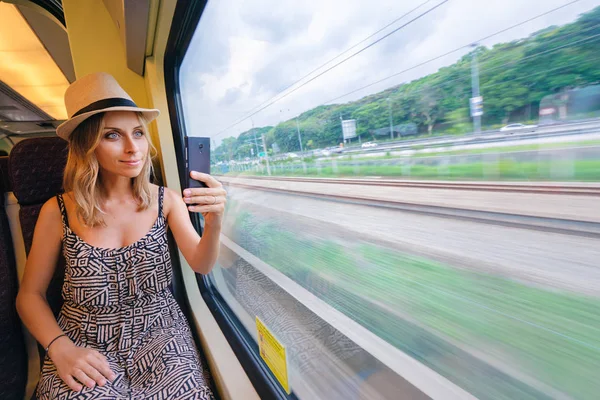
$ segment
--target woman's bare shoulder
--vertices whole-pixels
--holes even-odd
[[[40,211],[37,222],[37,225],[51,226],[56,225],[60,226],[61,220],[61,213],[57,198],[53,196],[45,202]]]
[[[169,216],[168,215],[170,210],[179,203],[183,203],[181,195],[176,191],[172,189],[165,186],[164,189],[164,207],[165,215]]]

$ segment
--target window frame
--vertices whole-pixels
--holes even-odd
[[[188,179],[185,175],[185,147],[184,138],[186,134],[179,78],[180,68],[205,8],[209,0],[190,0],[177,2],[171,26],[164,59],[164,67],[167,102],[181,187],[186,188]],[[203,298],[236,355],[261,399],[298,399],[294,394],[288,395],[284,391],[259,355],[258,346],[221,295],[211,283],[208,276],[196,273],[196,280]],[[202,218],[195,212],[192,216],[192,224],[202,236],[203,228]]]

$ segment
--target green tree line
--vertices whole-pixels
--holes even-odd
[[[423,77],[344,104],[320,105],[278,125],[257,128],[242,133],[237,137],[227,137],[213,153],[217,161],[236,160],[256,155],[256,149],[263,151],[261,137],[264,133],[269,154],[273,152],[273,146],[282,153],[300,150],[297,132],[297,122],[301,132],[303,148],[307,150],[339,145],[343,141],[340,117],[357,120],[357,132],[363,140],[389,139],[389,132],[382,128],[389,127],[391,114],[393,125],[415,124],[419,135],[438,133],[457,134],[470,132],[472,128],[469,105],[472,89],[472,60],[476,56],[480,74],[480,89],[483,101],[482,129],[491,129],[510,122],[537,121],[540,101],[546,96],[600,83],[600,6],[580,16],[575,22],[561,26],[551,26],[522,39],[494,45],[490,48],[478,46],[455,63]]]

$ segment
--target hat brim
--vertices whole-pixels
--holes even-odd
[[[68,141],[71,134],[76,127],[88,118],[96,114],[112,111],[126,111],[139,112],[143,114],[147,122],[150,122],[156,118],[157,118],[160,113],[159,109],[146,109],[137,107],[121,106],[118,106],[87,112],[72,118],[64,122],[58,126],[56,131],[57,135],[63,139]]]

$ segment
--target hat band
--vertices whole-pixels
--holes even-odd
[[[123,98],[109,98],[94,102],[76,112],[71,118],[72,118],[85,113],[104,109],[114,107],[137,107],[137,105],[131,100]]]

